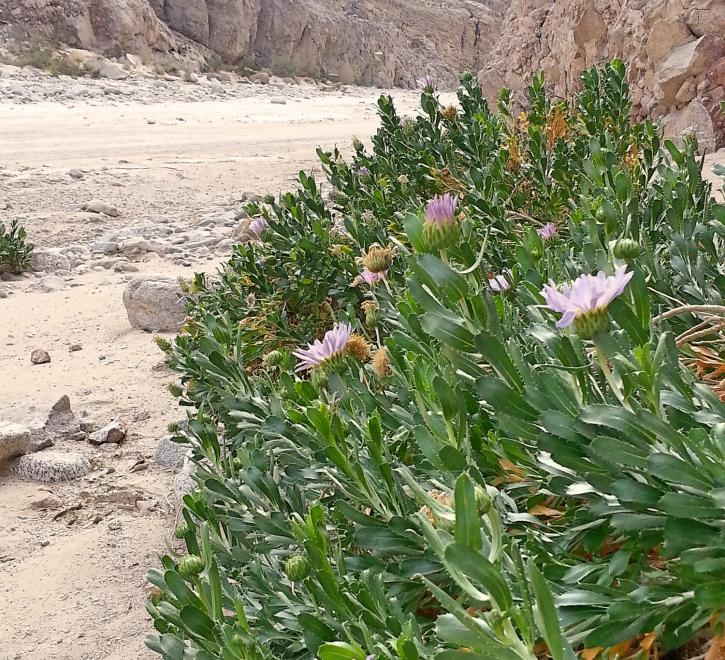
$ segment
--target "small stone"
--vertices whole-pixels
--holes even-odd
[[[83,205],[83,210],[98,214],[102,213],[113,218],[119,216],[119,211],[113,206],[96,199],[94,199]]]
[[[24,455],[14,461],[11,466],[11,470],[20,476],[40,482],[53,482],[66,481],[86,476],[91,470],[90,462],[81,455],[73,452],[46,451],[42,452]]]
[[[210,79],[209,86],[212,92],[219,94],[223,94],[227,92],[223,84],[219,80],[215,79]]]
[[[43,510],[56,509],[60,507],[61,501],[56,497],[52,495],[48,495],[46,496],[35,500],[31,502],[30,507],[36,509]]]
[[[121,529],[121,522],[118,520],[110,520],[108,524],[108,529],[112,531],[117,531]]]
[[[66,288],[65,281],[64,283],[63,279],[57,276],[52,275],[44,278],[40,281],[40,285],[42,290],[47,293],[55,292],[60,291]]]
[[[278,97],[273,97],[270,102],[271,104],[286,105],[287,102],[286,99]]]
[[[113,443],[117,444],[122,442],[126,437],[127,430],[125,425],[122,421],[114,420],[99,430],[94,432],[89,435],[89,441],[93,444],[97,445],[109,443]]]
[[[74,352],[81,351],[83,346],[79,343],[74,343],[69,346],[69,352]]]
[[[84,177],[84,173],[79,169],[73,168],[68,171],[68,175],[72,178],[77,179],[81,179]]]
[[[265,72],[260,72],[253,74],[249,79],[254,83],[266,85],[269,84],[270,80],[269,74]]]
[[[35,349],[31,355],[31,363],[35,365],[51,363],[51,359],[50,355],[47,351],[40,349]]]
[[[50,543],[51,542],[47,540],[43,540],[41,541],[40,542],[40,547],[47,547]]]

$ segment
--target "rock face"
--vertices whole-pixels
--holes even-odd
[[[184,320],[185,297],[176,279],[158,275],[134,279],[130,282],[123,294],[123,300],[131,326],[151,332],[178,332]]]
[[[229,63],[244,63],[258,68],[269,67],[285,75],[327,76],[338,82],[385,86],[414,86],[416,79],[427,73],[446,83],[453,83],[461,70],[478,70],[483,64],[495,38],[505,1],[499,0],[167,0],[18,0],[0,4],[0,22],[49,35],[66,44],[116,57],[129,52],[149,61],[160,54],[206,57],[213,52]]]
[[[479,77],[489,98],[493,97],[502,83],[521,93],[527,87],[532,71],[543,70],[558,97],[568,97],[579,89],[579,76],[584,69],[616,57],[623,59],[628,65],[635,115],[662,118],[667,134],[677,138],[683,130],[693,128],[697,133],[702,147],[708,150],[725,145],[725,117],[719,111],[719,103],[725,96],[725,2],[721,0],[512,0],[502,24],[501,36],[486,67],[480,71]]]

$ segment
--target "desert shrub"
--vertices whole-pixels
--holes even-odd
[[[181,381],[181,403],[190,408],[189,431],[177,437],[193,446],[199,489],[185,497],[180,537],[189,556],[165,556],[148,577],[157,590],[148,606],[156,631],[147,644],[166,658],[530,659],[687,657],[688,641],[721,634],[725,579],[722,490],[725,486],[725,391],[722,385],[723,247],[725,207],[713,201],[692,141],[677,149],[651,122],[631,123],[624,65],[617,61],[583,75],[583,91],[572,104],[550,102],[540,77],[530,86],[528,111],[516,113],[505,89],[494,112],[470,75],[463,78],[456,107],[442,107],[432,86],[422,90],[420,116],[401,119],[387,96],[379,100],[381,123],[370,153],[357,141],[349,164],[337,150],[318,153],[335,194],[326,203],[316,182],[302,173],[298,191],[250,205],[247,238],[214,281],[197,276],[186,329],[166,352]]]
[[[26,270],[29,265],[33,246],[27,242],[25,229],[19,224],[17,220],[13,220],[7,228],[3,223],[0,223],[0,272],[21,273]]]

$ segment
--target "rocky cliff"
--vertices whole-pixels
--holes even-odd
[[[71,46],[99,51],[110,57],[127,51],[149,59],[159,52],[191,57],[214,53],[229,63],[242,63],[257,67],[268,67],[298,75],[327,76],[345,82],[383,86],[413,86],[417,78],[429,73],[442,82],[453,83],[462,69],[479,70],[495,41],[495,36],[502,14],[504,0],[247,0],[6,0],[0,3],[0,21],[24,31],[50,33]]]
[[[580,73],[587,67],[617,57],[628,63],[635,111],[638,115],[663,119],[667,133],[677,135],[690,126],[698,130],[703,148],[710,150],[725,143],[725,118],[718,108],[725,95],[725,0],[512,0],[501,26],[501,37],[479,77],[489,95],[493,96],[503,83],[521,92],[526,87],[532,71],[543,71],[557,94],[564,98],[578,89]]]
[[[617,56],[628,63],[636,115],[662,118],[668,133],[675,136],[691,125],[697,129],[705,149],[725,145],[725,119],[718,106],[725,97],[725,0],[69,0],[1,0],[0,5],[0,32],[47,33],[70,45],[117,56],[129,51],[150,61],[161,55],[189,61],[221,59],[228,63],[270,68],[285,75],[303,75],[376,86],[413,86],[419,77],[429,73],[441,84],[453,84],[461,70],[476,70],[488,94],[493,97],[503,84],[523,92],[533,71],[543,70],[558,96],[567,97],[577,90],[582,70]]]

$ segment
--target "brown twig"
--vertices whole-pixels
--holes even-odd
[[[713,305],[685,305],[669,310],[653,318],[652,321],[655,323],[683,314],[701,314],[705,313],[714,315],[725,316],[725,306]]]

